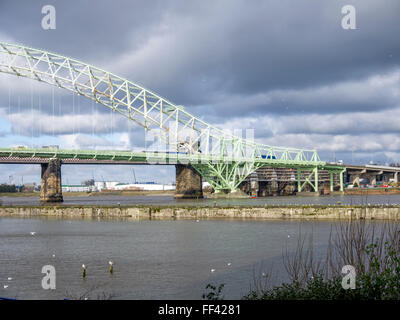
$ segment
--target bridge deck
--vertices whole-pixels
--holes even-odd
[[[16,148],[0,148],[0,163],[15,164],[21,163],[34,164],[46,163],[50,159],[61,159],[63,164],[147,164],[170,165],[179,163],[182,164],[198,164],[211,162],[214,163],[236,163],[241,162],[245,163],[252,160],[248,158],[231,158],[212,155],[194,154],[179,153],[157,152],[142,152],[120,151],[102,150],[104,151],[92,150],[70,150],[52,149],[42,148],[44,149]],[[312,168],[317,167],[320,169],[343,170],[342,166],[328,164],[322,161],[312,161],[290,160],[270,159],[254,158],[253,161],[260,165],[275,167],[285,167],[290,168],[297,167]]]

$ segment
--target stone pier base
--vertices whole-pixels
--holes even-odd
[[[202,185],[202,177],[193,167],[189,165],[184,165],[179,164],[175,165],[176,169],[176,185],[175,198],[203,198]]]
[[[301,192],[296,192],[296,196],[319,196],[320,194],[319,192],[307,191],[303,191]]]
[[[41,187],[40,202],[62,202],[63,200],[62,192],[61,175],[61,160],[57,159],[52,159],[47,163],[41,164]]]

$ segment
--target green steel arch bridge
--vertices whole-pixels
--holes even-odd
[[[331,191],[333,182],[332,174],[340,173],[341,190],[343,190],[343,166],[329,164],[320,160],[316,150],[311,150],[273,146],[258,143],[232,134],[209,124],[188,112],[181,106],[171,102],[135,83],[89,64],[67,57],[41,50],[18,45],[0,42],[0,72],[31,79],[67,90],[92,100],[118,113],[144,128],[148,132],[152,134],[159,143],[160,151],[150,152],[44,149],[18,148],[0,148],[0,158],[9,159],[46,159],[102,161],[156,164],[179,164],[192,166],[217,192],[231,192],[236,190],[241,182],[253,172],[264,166],[297,169],[298,188],[299,192],[308,183],[314,191],[318,192],[318,170],[328,170],[331,175]],[[311,172],[302,182],[300,176],[303,171]]]

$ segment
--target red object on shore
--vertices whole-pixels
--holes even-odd
[[[256,199],[257,197],[256,196],[252,196],[251,198]]]

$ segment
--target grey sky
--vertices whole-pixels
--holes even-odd
[[[257,140],[264,143],[301,147],[317,147],[324,160],[355,157],[359,160],[400,161],[400,152],[398,116],[400,112],[400,42],[398,36],[400,29],[400,2],[395,0],[380,0],[322,1],[318,0],[190,1],[127,1],[85,0],[72,5],[70,1],[21,1],[1,0],[0,5],[0,39],[62,54],[84,61],[125,77],[144,86],[178,104],[182,104],[192,113],[216,125],[229,128],[254,128]],[[31,138],[30,123],[36,119],[27,119],[21,124],[22,111],[31,109],[30,87],[34,90],[36,100],[40,92],[42,102],[41,113],[52,117],[51,88],[0,75],[0,116],[11,123],[8,140],[13,145],[17,135]],[[98,120],[90,123],[83,115],[92,111],[90,102],[79,99],[82,116],[75,119],[75,127],[81,135],[75,142],[81,145],[90,144],[92,126],[96,127],[97,140],[110,132],[107,126],[108,109],[97,107]],[[71,124],[66,118],[71,111],[72,95],[56,90],[56,97],[63,107],[63,114],[57,115],[57,127],[61,142],[71,141]],[[139,129],[122,120],[117,119],[113,133],[130,133],[129,146],[141,146],[143,135]],[[41,27],[41,7],[47,4],[55,5],[57,12],[57,29],[45,31]],[[357,30],[344,30],[341,26],[341,7],[348,4],[356,7]],[[8,91],[12,88],[12,116],[8,115]],[[7,129],[1,128],[0,136],[7,135]],[[2,146],[6,142],[0,138]]]

